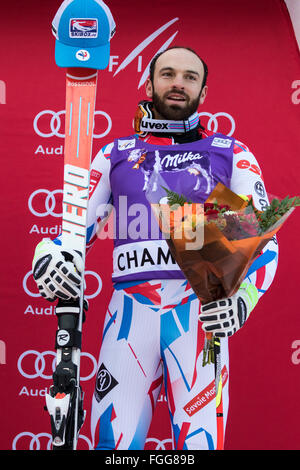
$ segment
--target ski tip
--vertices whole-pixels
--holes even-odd
[[[90,79],[96,77],[98,72],[96,69],[82,68],[77,68],[73,67],[75,68],[67,68],[66,74],[68,78],[79,80],[85,80]]]

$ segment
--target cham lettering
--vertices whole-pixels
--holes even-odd
[[[148,249],[144,248],[142,252],[138,253],[135,249],[131,252],[120,253],[117,260],[118,267],[120,271],[124,271],[126,269],[131,269],[135,268],[144,267],[149,262],[151,266],[164,264],[166,265],[170,263],[175,264],[177,263],[172,256],[169,248],[166,253],[165,253],[161,247],[158,247],[155,256],[155,260],[151,255]]]

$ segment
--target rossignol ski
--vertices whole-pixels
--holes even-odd
[[[97,80],[98,71],[94,69],[82,68],[68,68],[66,72],[66,108],[63,197],[62,234],[62,245],[73,249],[80,253],[85,262],[87,217],[89,186],[89,173],[91,160]],[[53,374],[53,383],[46,397],[46,407],[50,413],[53,450],[67,449],[76,450],[79,433],[85,418],[85,412],[83,408],[83,394],[80,383],[80,364],[82,325],[84,320],[86,305],[84,298],[84,272],[82,272],[81,293],[79,300],[74,302],[59,301],[56,307],[58,322],[55,347],[57,352],[56,368]]]

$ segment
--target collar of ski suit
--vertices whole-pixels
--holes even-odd
[[[134,125],[136,133],[142,137],[145,137],[149,133],[166,135],[185,134],[199,127],[200,123],[199,116],[197,112],[194,113],[185,120],[173,120],[155,119],[153,115],[153,106],[151,101],[142,100],[144,101],[139,102],[134,119]]]

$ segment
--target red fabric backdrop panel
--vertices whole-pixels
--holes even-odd
[[[31,265],[35,245],[45,236],[54,237],[60,232],[65,94],[65,71],[56,67],[54,59],[54,38],[51,33],[51,21],[60,4],[60,0],[28,1],[19,3],[6,2],[2,9],[1,41],[2,49],[0,75],[1,155],[1,248],[1,263],[0,394],[1,412],[0,449],[49,449],[50,426],[48,414],[43,410],[46,392],[51,384],[54,356],[54,339],[57,323],[53,305],[41,299],[32,278]],[[137,102],[145,96],[144,88],[148,64],[157,51],[169,44],[187,45],[196,49],[209,65],[208,96],[202,108],[204,124],[210,128],[234,136],[248,145],[260,163],[268,191],[279,196],[299,194],[299,132],[300,76],[299,52],[284,2],[279,0],[227,0],[199,1],[186,9],[181,1],[152,1],[151,6],[141,7],[141,2],[110,0],[109,4],[117,24],[117,31],[111,45],[110,68],[100,73],[96,108],[94,153],[114,138],[132,133],[132,122]],[[299,215],[297,211],[278,235],[280,247],[278,272],[269,291],[260,302],[245,327],[230,340],[231,364],[230,392],[231,400],[225,449],[299,449],[298,426],[300,415],[299,395],[300,391],[300,323],[298,303],[299,281]],[[82,384],[85,391],[86,421],[82,429],[78,448],[87,449],[91,446],[90,426],[90,404],[93,391],[104,314],[111,294],[111,240],[96,243],[87,260],[87,293],[90,300],[90,308],[84,329],[82,367]],[[147,443],[147,448],[169,449],[171,436],[165,399],[161,393]]]

